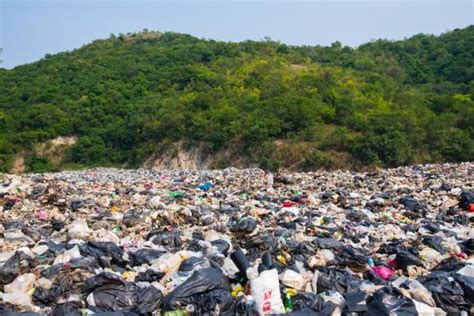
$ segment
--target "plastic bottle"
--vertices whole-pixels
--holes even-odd
[[[368,260],[368,264],[370,267],[374,267],[374,262],[371,256],[370,258],[369,256]]]
[[[287,313],[292,312],[294,307],[293,304],[291,297],[288,292],[285,297],[285,302],[284,307],[285,305],[285,310]]]
[[[239,248],[240,249],[236,249],[231,255],[231,258],[241,273],[245,276],[247,276],[247,271],[250,267],[250,264],[242,250]]]

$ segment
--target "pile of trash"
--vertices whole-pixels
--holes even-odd
[[[361,173],[347,171],[270,174],[258,169],[228,169],[213,171],[171,171],[96,169],[44,174],[0,175],[0,315],[13,315],[22,311],[24,315],[113,315],[222,315],[267,315],[274,314],[309,315],[474,315],[474,163],[404,167]]]

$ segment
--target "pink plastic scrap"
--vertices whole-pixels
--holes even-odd
[[[373,267],[372,270],[373,272],[383,279],[386,280],[390,279],[394,272],[390,269],[386,267],[380,266],[376,267]]]
[[[48,214],[47,212],[43,210],[39,210],[36,214],[37,218],[42,221],[44,221],[48,220]]]

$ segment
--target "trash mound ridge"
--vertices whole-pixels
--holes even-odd
[[[361,173],[346,171],[271,174],[259,169],[237,169],[186,171],[127,170],[102,168],[46,174],[0,175],[0,315],[15,315],[21,311],[31,315],[106,315],[107,311],[119,315],[236,315],[467,315],[474,313],[474,163],[412,166]]]

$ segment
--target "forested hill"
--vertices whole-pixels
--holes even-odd
[[[269,169],[284,167],[305,170],[319,168],[358,168],[376,165],[393,166],[425,162],[474,160],[474,25],[437,36],[417,35],[402,41],[377,40],[353,49],[337,42],[328,47],[316,46],[290,46],[269,40],[233,43],[199,39],[185,34],[149,32],[121,35],[95,41],[74,51],[45,56],[42,60],[8,70],[0,68],[0,170],[9,171],[18,153],[25,155],[27,171],[44,171],[49,169],[96,165],[138,166],[148,159],[181,142],[188,148],[198,147],[212,158],[210,167],[257,165]],[[78,141],[66,151],[60,163],[52,163],[36,149],[39,144],[59,136],[76,136]]]

